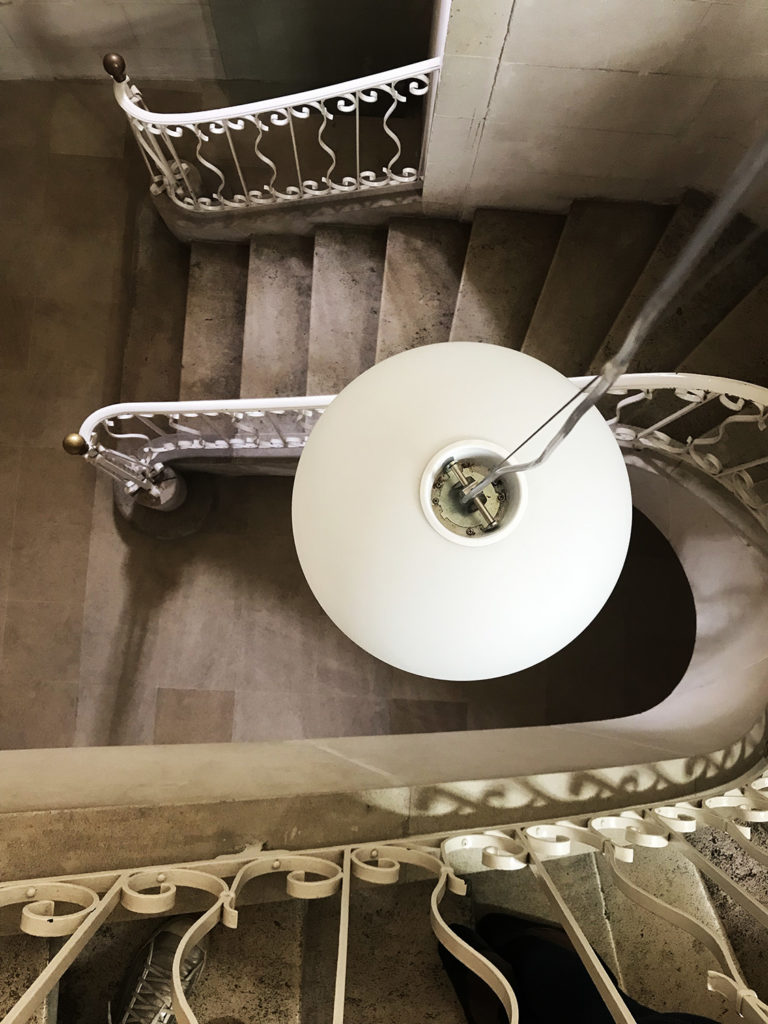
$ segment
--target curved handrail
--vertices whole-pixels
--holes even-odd
[[[232,456],[286,455],[297,458],[313,427],[335,395],[281,398],[114,404],[92,412],[83,422],[78,434],[69,435],[64,444],[68,451],[85,457],[133,490],[142,489],[157,498],[156,484],[168,463],[180,459]],[[726,487],[768,532],[768,503],[758,495],[752,471],[765,464],[768,473],[768,445],[759,437],[768,426],[768,388],[727,378],[691,373],[624,374],[606,395],[618,400],[608,420],[619,444],[626,449],[655,452],[682,462]],[[678,432],[687,415],[716,400],[723,409],[723,415],[701,433],[678,440],[667,431],[674,422]],[[723,449],[732,428],[752,424],[755,428],[755,452],[736,463],[725,461]],[[653,411],[653,398],[661,392],[670,393],[679,401],[679,408],[669,411],[667,402],[658,417]],[[571,378],[578,388],[587,378]],[[644,413],[640,423],[635,420],[642,409]],[[557,419],[550,429],[558,430]]]
[[[347,93],[378,88],[383,85],[440,70],[442,58],[433,58],[376,74],[350,80],[330,86],[259,101],[208,110],[165,114],[149,110],[135,101],[140,97],[139,89],[127,78],[121,82],[114,82],[114,95],[119,106],[131,117],[145,124],[172,126],[225,121],[273,111],[280,108],[297,107],[334,98]]]
[[[747,838],[752,824],[765,821],[764,787],[767,773],[764,764],[734,788],[708,795],[693,787],[688,799],[669,805],[640,801],[607,814],[591,812],[580,821],[555,817],[535,824],[520,821],[430,834],[297,851],[264,849],[262,842],[241,852],[205,860],[101,870],[91,873],[7,881],[0,884],[0,907],[15,910],[18,933],[61,940],[49,960],[4,1017],[5,1024],[25,1024],[65,972],[118,911],[129,918],[179,913],[180,895],[205,894],[213,898],[190,913],[166,979],[174,1012],[180,1024],[198,1024],[180,975],[186,954],[218,925],[234,930],[240,927],[240,909],[248,904],[244,891],[248,882],[283,876],[288,899],[325,900],[340,894],[335,929],[328,928],[321,951],[336,962],[335,986],[327,1001],[328,1016],[336,1024],[345,1020],[346,982],[357,939],[351,924],[351,909],[366,884],[384,888],[398,884],[402,864],[421,870],[433,881],[427,912],[433,934],[442,947],[498,995],[508,1024],[518,1024],[519,1012],[514,983],[449,925],[440,907],[447,892],[460,899],[468,894],[467,879],[483,868],[508,873],[498,889],[514,907],[516,884],[526,874],[551,906],[551,920],[562,928],[615,1020],[631,1024],[635,1018],[584,928],[583,893],[550,869],[555,860],[587,855],[602,865],[615,888],[634,905],[697,941],[714,960],[715,971],[699,956],[685,967],[698,976],[697,1002],[717,1007],[713,994],[749,1024],[768,1023],[768,1006],[748,983],[715,914],[705,908],[694,915],[679,907],[674,895],[635,871],[636,854],[651,868],[665,866],[670,852],[685,875],[686,864],[737,903],[759,927],[766,927],[768,912],[741,881],[725,872],[690,840],[700,825],[727,843],[735,814],[751,823],[738,826]],[[747,842],[743,849],[757,866],[762,863],[760,846]]]
[[[166,114],[148,109],[138,88],[125,73],[125,62],[118,54],[109,54],[103,64],[114,79],[114,96],[127,118],[148,171],[153,195],[165,193],[171,202],[187,211],[203,214],[225,210],[246,211],[289,202],[330,197],[373,190],[413,188],[421,182],[424,146],[442,59],[434,58],[329,86],[257,101],[208,110]],[[422,139],[417,145],[407,143],[390,118],[399,109],[421,119]],[[377,132],[361,132],[362,117],[378,123]],[[427,100],[423,116],[419,103]],[[342,126],[330,131],[333,122]]]
[[[655,372],[651,373],[629,373],[619,377],[609,393],[616,394],[623,390],[649,389],[683,390],[681,389],[700,390],[734,396],[768,407],[768,388],[744,381],[712,375],[684,372]],[[588,376],[571,377],[571,382],[580,387],[592,378]]]

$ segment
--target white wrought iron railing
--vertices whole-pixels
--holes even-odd
[[[113,78],[115,98],[126,115],[150,175],[153,194],[165,193],[176,205],[196,213],[252,209],[305,199],[415,186],[422,177],[426,132],[441,64],[440,57],[331,86],[263,101],[198,112],[164,114],[148,110],[138,87],[126,76],[124,59],[115,53],[104,58],[104,67]]]
[[[312,428],[334,396],[273,399],[112,405],[92,413],[76,433],[67,437],[65,447],[124,484],[129,492],[143,491],[151,498],[160,499],[159,485],[171,467],[203,470],[213,460],[224,458],[253,459],[246,472],[268,472],[278,455],[285,471],[286,460],[297,460]],[[722,485],[768,530],[768,389],[743,382],[703,375],[669,373],[621,376],[600,405],[620,445],[626,450],[661,454],[687,465]],[[581,386],[588,378],[578,378],[573,382]]]
[[[142,491],[152,498],[160,498],[159,485],[172,463],[197,463],[197,468],[204,469],[204,462],[230,457],[259,459],[252,472],[268,471],[276,456],[283,460],[297,459],[316,421],[335,396],[158,403],[129,403],[112,405],[95,411],[84,421],[78,434],[68,435],[64,442],[65,449],[72,454],[82,455],[102,471],[124,485],[129,493]]]
[[[508,905],[515,906],[515,895],[528,881],[546,897],[553,921],[562,927],[617,1024],[633,1024],[635,1019],[615,979],[610,974],[581,925],[584,893],[569,893],[559,884],[552,863],[565,857],[592,856],[600,862],[601,874],[637,907],[698,941],[712,958],[714,969],[703,968],[700,955],[686,969],[699,973],[692,991],[700,993],[706,1012],[719,1019],[726,1006],[749,1024],[768,1024],[768,1006],[746,978],[714,910],[707,915],[686,904],[686,886],[656,886],[647,879],[665,875],[664,859],[672,852],[675,861],[735,902],[760,929],[768,928],[768,910],[743,883],[751,867],[758,872],[768,867],[768,769],[763,765],[732,788],[697,793],[692,779],[693,797],[670,804],[643,804],[564,819],[511,824],[299,851],[265,851],[260,843],[240,853],[199,862],[107,870],[85,874],[6,882],[0,885],[0,908],[18,907],[17,930],[42,939],[63,939],[44,968],[4,1017],[4,1024],[25,1024],[79,955],[118,912],[134,916],[178,914],[185,896],[205,894],[207,909],[198,910],[179,945],[172,968],[173,1009],[179,1024],[196,1024],[197,1018],[183,990],[180,969],[186,953],[216,926],[237,929],[239,909],[254,899],[253,886],[246,901],[243,890],[251,880],[284,875],[287,897],[300,900],[331,900],[338,915],[335,982],[325,1013],[332,1024],[344,1024],[348,972],[357,952],[350,928],[350,908],[366,887],[394,885],[405,864],[435,879],[427,914],[436,940],[496,993],[511,1024],[520,1020],[516,992],[506,976],[451,928],[440,906],[447,893],[465,897],[469,879],[483,871],[501,872]],[[736,844],[742,859],[737,877],[716,864],[718,836],[728,845]],[[636,955],[645,944],[658,957],[654,939],[637,926],[633,931]],[[656,995],[668,1003],[674,992],[663,992],[654,978]],[[708,833],[708,842],[696,842],[697,830]],[[672,877],[685,873],[677,866]]]

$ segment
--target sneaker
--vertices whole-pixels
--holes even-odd
[[[124,978],[121,994],[116,1002],[108,1007],[108,1024],[175,1024],[176,1018],[171,1006],[171,984],[173,959],[182,937],[196,919],[192,917],[179,917],[166,920],[133,958]],[[183,991],[187,995],[202,974],[207,954],[207,935],[201,942],[190,950],[182,962],[180,972]]]

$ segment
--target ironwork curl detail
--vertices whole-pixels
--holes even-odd
[[[392,73],[392,77],[374,76],[338,87],[275,100],[269,107],[264,102],[186,116],[150,114],[142,108],[139,90],[127,84],[119,95],[148,169],[154,195],[164,192],[175,205],[203,215],[221,210],[245,210],[251,207],[293,202],[298,199],[390,187],[409,187],[420,180],[421,170],[410,157],[402,168],[403,142],[391,119],[396,109],[413,101],[415,118],[421,115],[414,105],[428,95],[437,79],[439,61],[426,61]],[[385,165],[378,167],[380,143],[373,141],[372,124],[377,124],[381,139],[392,152]],[[332,138],[326,129],[338,117],[341,126]],[[387,110],[378,116],[374,104],[388,98]],[[263,135],[271,131],[269,152],[265,152]],[[327,164],[322,170],[316,167],[318,152]],[[361,118],[366,117],[366,131],[361,133]],[[346,160],[354,161],[354,167],[341,166]],[[318,120],[313,138],[313,119]],[[368,153],[369,139],[374,148]]]
[[[85,946],[118,907],[138,915],[174,913],[179,888],[209,894],[212,904],[197,915],[180,940],[171,969],[172,1007],[179,1024],[197,1024],[197,1018],[184,993],[179,969],[190,950],[217,925],[236,929],[247,885],[261,877],[282,874],[289,898],[308,900],[340,897],[337,974],[333,1021],[342,1022],[347,964],[351,884],[397,885],[402,863],[427,871],[435,880],[428,904],[433,934],[444,947],[497,994],[510,1024],[519,1021],[518,1003],[509,981],[447,924],[440,907],[447,892],[465,896],[468,887],[451,862],[460,852],[479,857],[483,867],[510,872],[509,884],[514,886],[514,873],[527,869],[552,904],[555,920],[561,924],[615,1019],[630,1020],[623,1000],[548,870],[549,860],[587,853],[601,858],[619,890],[634,903],[698,940],[714,957],[718,966],[701,979],[710,992],[719,996],[749,1024],[768,1023],[768,1007],[748,985],[728,944],[708,925],[644,888],[628,869],[639,846],[652,858],[668,845],[742,907],[762,927],[768,927],[768,909],[687,840],[700,824],[728,833],[757,864],[767,865],[768,851],[749,840],[749,824],[768,821],[768,768],[736,788],[669,805],[654,805],[594,814],[581,823],[565,820],[408,839],[299,852],[252,850],[203,862],[0,884],[0,907],[21,906],[19,929],[40,938],[59,937],[65,940],[41,973],[6,1016],[3,1024],[24,1024]]]

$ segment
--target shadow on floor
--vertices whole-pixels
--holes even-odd
[[[627,562],[610,600],[587,630],[557,655],[521,673],[488,681],[456,682],[421,678],[387,666],[352,644],[324,615],[304,580],[293,546],[290,515],[291,479],[272,478],[218,478],[218,501],[201,533],[176,541],[161,541],[136,533],[114,514],[108,489],[97,501],[89,577],[77,737],[80,745],[275,740],[448,731],[566,723],[618,717],[643,711],[661,702],[682,678],[693,649],[697,618],[686,576],[669,543],[645,516],[635,511]]]

